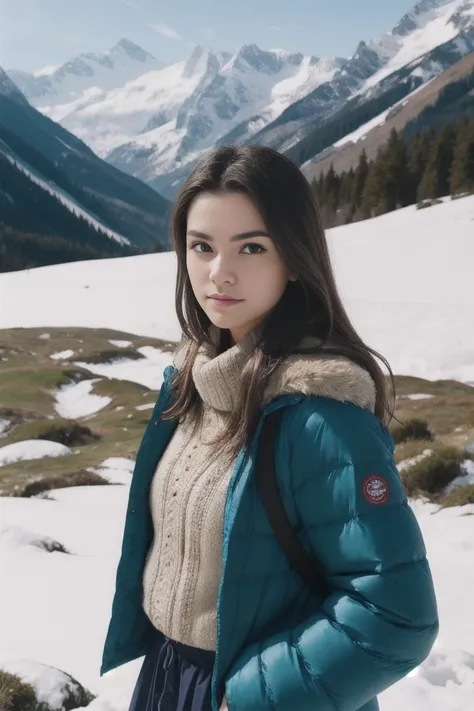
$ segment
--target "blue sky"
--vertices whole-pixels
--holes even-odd
[[[322,56],[350,56],[360,39],[368,39],[390,29],[415,4],[416,0],[237,0],[169,0],[165,3],[161,0],[0,0],[0,66],[6,69],[23,69],[29,71],[48,65],[60,64],[82,52],[99,52],[110,47],[125,35],[166,63],[179,61],[189,54],[191,47],[199,43],[216,50],[235,51],[241,44],[254,42],[264,49],[281,48]]]

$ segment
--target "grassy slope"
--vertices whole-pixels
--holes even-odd
[[[59,417],[54,408],[54,393],[59,386],[75,381],[98,377],[70,363],[52,360],[49,355],[70,349],[81,362],[105,362],[117,357],[141,358],[137,348],[149,345],[170,353],[175,349],[175,343],[109,330],[70,328],[43,328],[39,329],[16,329],[0,331],[0,419],[8,419],[13,423],[6,436],[0,438],[0,447],[21,440],[40,437],[50,426],[67,428],[73,422]],[[92,389],[92,393],[112,397],[111,403],[96,414],[80,419],[80,424],[88,426],[97,438],[87,444],[71,445],[72,456],[20,462],[0,467],[0,491],[4,494],[19,494],[24,486],[33,480],[59,475],[69,475],[99,464],[110,456],[134,458],[151,410],[136,410],[137,406],[155,403],[157,393],[133,382],[102,378]],[[438,441],[462,449],[470,442],[474,442],[474,388],[455,381],[431,381],[405,376],[396,376],[397,396],[396,418],[403,422],[413,417],[427,420],[430,428]],[[397,462],[415,455],[430,445],[424,442],[408,442],[397,446],[396,456]],[[405,394],[434,394],[432,399],[420,400],[404,399]],[[125,348],[114,347],[108,340],[130,341],[131,345]],[[50,333],[50,339],[39,338],[44,333]]]
[[[0,447],[26,439],[41,438],[42,433],[53,426],[64,427],[74,422],[59,417],[54,408],[54,393],[59,386],[75,381],[99,377],[63,361],[51,360],[50,354],[73,349],[82,362],[110,362],[112,356],[142,358],[135,350],[144,346],[152,346],[171,353],[176,344],[109,330],[44,328],[40,329],[16,329],[0,331],[0,419],[11,420],[13,425],[0,440]],[[21,491],[23,486],[34,479],[61,474],[70,474],[88,467],[96,466],[111,456],[135,458],[137,448],[150,414],[150,410],[136,410],[137,406],[155,403],[158,393],[134,382],[103,378],[93,386],[91,393],[112,397],[111,403],[95,414],[79,419],[100,439],[81,446],[71,446],[72,456],[20,462],[0,467],[0,489],[4,495]],[[119,348],[110,344],[109,340],[130,340],[133,344],[126,348]],[[50,339],[39,339],[42,333],[50,333]]]

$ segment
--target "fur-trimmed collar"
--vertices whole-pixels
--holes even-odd
[[[375,385],[369,373],[360,366],[343,356],[328,354],[323,353],[307,355],[291,355],[285,361],[271,376],[264,394],[264,405],[274,398],[286,394],[302,393],[306,395],[319,396],[350,403],[374,411],[376,395]]]
[[[305,395],[318,396],[351,403],[374,412],[375,407],[376,393],[374,381],[367,371],[347,357],[328,353],[323,350],[316,353],[304,353],[319,343],[315,338],[305,338],[300,345],[299,352],[288,356],[285,360],[270,376],[263,398],[263,407],[277,397],[287,394],[301,393]],[[231,409],[236,390],[240,387],[240,372],[254,342],[255,334],[249,334],[244,340],[213,360],[206,348],[201,349],[200,356],[205,362],[197,378],[195,369],[195,380],[203,398],[219,409]],[[178,368],[183,364],[185,356],[181,344],[175,354],[174,365]]]

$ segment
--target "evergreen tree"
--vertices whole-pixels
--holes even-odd
[[[341,205],[350,205],[354,186],[355,173],[352,166],[348,172],[344,171],[341,176],[341,183],[340,188],[339,201]]]
[[[320,205],[324,227],[331,227],[379,215],[427,198],[436,198],[448,195],[451,188],[454,192],[474,191],[474,119],[466,118],[456,124],[446,124],[437,137],[433,128],[422,134],[417,134],[409,146],[402,135],[393,128],[386,144],[379,147],[375,159],[369,162],[365,150],[360,154],[357,167],[337,175],[332,164],[326,174],[322,170],[317,180],[313,180],[312,187]]]
[[[324,179],[323,191],[324,201],[324,205],[328,207],[331,212],[335,212],[339,204],[340,178],[335,172],[333,164],[331,163],[330,167]]]
[[[362,197],[362,202],[361,207],[365,215],[370,216],[376,216],[382,214],[388,210],[385,204],[386,187],[385,150],[381,147],[379,147],[375,160],[370,165]]]
[[[325,172],[321,171],[318,181],[317,186],[318,195],[322,198],[324,187],[324,173]]]
[[[420,202],[424,200],[432,199],[437,197],[438,189],[438,185],[435,162],[434,155],[429,158],[429,159],[422,177],[421,181],[418,186],[417,195],[417,202]]]
[[[403,138],[399,136],[397,130],[393,127],[385,152],[384,159],[385,169],[383,199],[383,203],[386,207],[387,211],[391,211],[408,204],[407,176],[408,172],[408,159],[406,146]]]
[[[453,159],[456,130],[453,125],[447,124],[442,130],[435,143],[431,148],[423,175],[418,187],[417,196],[418,201],[438,198],[449,194],[450,190],[450,172]]]
[[[427,132],[417,134],[409,148],[408,153],[409,168],[408,183],[408,191],[409,203],[412,204],[416,202],[418,198],[418,190],[426,170],[430,155],[433,149],[435,138],[434,130]]]
[[[365,149],[364,149],[360,155],[358,164],[354,176],[353,190],[351,198],[352,208],[353,212],[354,212],[361,207],[363,191],[364,191],[365,185],[369,171],[369,166]]]
[[[454,158],[454,149],[457,133],[457,128],[451,124],[446,124],[443,128],[438,138],[435,151],[435,157],[437,180],[437,197],[442,197],[450,194],[450,181],[451,169]]]
[[[454,148],[454,157],[452,165],[450,184],[452,194],[458,194],[464,192],[474,192],[474,118],[464,120],[460,123]]]

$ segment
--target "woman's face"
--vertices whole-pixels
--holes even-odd
[[[260,324],[278,302],[285,291],[290,275],[278,252],[258,210],[249,198],[239,193],[216,194],[202,193],[195,198],[190,207],[187,220],[186,257],[187,269],[194,294],[198,302],[215,326],[230,330],[234,344]],[[229,305],[210,298],[212,294],[222,294],[239,300]]]

